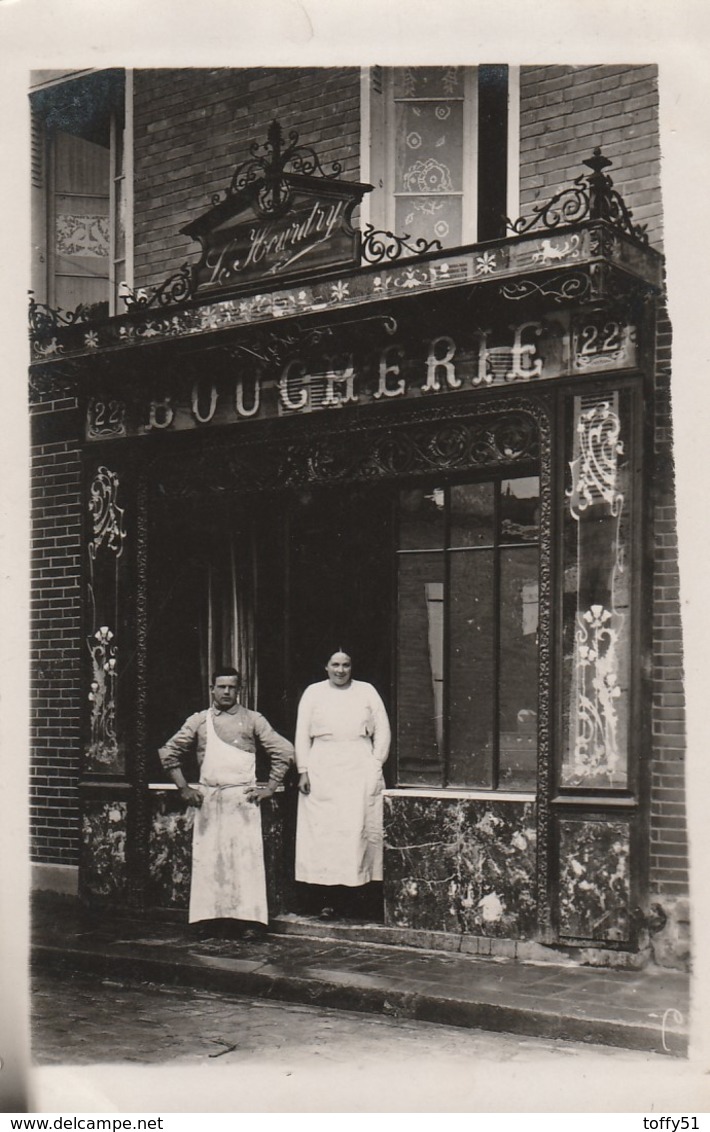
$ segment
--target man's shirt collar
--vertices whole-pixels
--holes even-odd
[[[243,706],[237,702],[232,708],[226,709],[222,709],[213,703],[212,706],[212,710],[215,715],[228,714],[232,715],[236,715],[241,708]]]

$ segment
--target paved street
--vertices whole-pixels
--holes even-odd
[[[685,1062],[663,1056],[615,1048],[503,1034],[276,1001],[76,975],[63,977],[40,971],[34,979],[32,999],[36,1107],[41,1112],[429,1112],[630,1111],[692,1109],[698,1088]]]
[[[473,1030],[302,1005],[145,984],[131,985],[77,975],[63,979],[42,972],[34,979],[32,1001],[34,1057],[39,1064],[87,1064],[101,1062],[157,1064],[173,1061],[195,1064],[218,1059],[226,1065],[267,1058],[286,1066],[290,1061],[352,1065],[356,1061],[379,1061],[395,1052],[398,1058],[429,1057],[456,1059],[471,1064],[471,1059],[524,1060],[547,1055],[623,1060],[638,1065],[646,1056],[632,1051]]]

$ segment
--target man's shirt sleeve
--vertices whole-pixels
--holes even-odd
[[[273,729],[264,716],[259,713],[254,713],[254,731],[260,742],[270,757],[270,765],[269,784],[276,787],[281,784],[294,757],[294,749],[292,744]]]
[[[204,717],[205,713],[201,712],[192,715],[187,719],[176,734],[172,736],[158,752],[163,769],[167,771],[181,767],[183,758],[194,750],[196,745],[198,728]]]

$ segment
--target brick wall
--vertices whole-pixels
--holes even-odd
[[[521,214],[528,215],[533,205],[568,184],[584,170],[581,163],[598,145],[614,163],[610,172],[616,186],[633,212],[635,222],[647,224],[651,244],[661,250],[663,236],[660,179],[657,67],[649,66],[541,66],[520,68],[521,132],[520,140]]]
[[[660,319],[657,340],[657,366],[655,444],[657,474],[653,499],[655,560],[653,592],[654,615],[653,624],[654,665],[653,674],[653,751],[651,805],[651,892],[668,897],[686,897],[688,890],[688,873],[685,798],[685,713],[679,571],[672,447],[671,394],[670,388],[671,331],[668,319]]]
[[[32,859],[46,863],[70,865],[78,863],[78,803],[76,786],[79,772],[80,564],[80,465],[77,441],[67,438],[78,435],[76,401],[70,396],[37,404],[32,416],[34,441],[32,452],[32,576],[33,584],[31,622],[31,747],[30,797],[32,836]]]
[[[345,178],[359,178],[359,70],[355,68],[310,68],[270,69],[171,69],[135,71],[134,93],[135,185],[135,285],[157,284],[187,259],[193,261],[197,247],[192,239],[179,235],[179,229],[209,208],[211,195],[228,187],[235,165],[249,157],[249,144],[263,141],[269,124],[275,117],[285,132],[296,128],[301,144],[313,146],[325,162],[341,161]]]

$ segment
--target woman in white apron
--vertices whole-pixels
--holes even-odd
[[[346,653],[335,652],[326,665],[327,680],[308,686],[299,705],[295,744],[299,786],[295,872],[296,880],[310,885],[329,886],[335,899],[338,885],[351,889],[382,880],[383,837],[382,818],[383,765],[389,753],[390,728],[384,704],[372,684],[352,679],[352,661]],[[333,917],[332,905],[321,913],[326,918]]]

